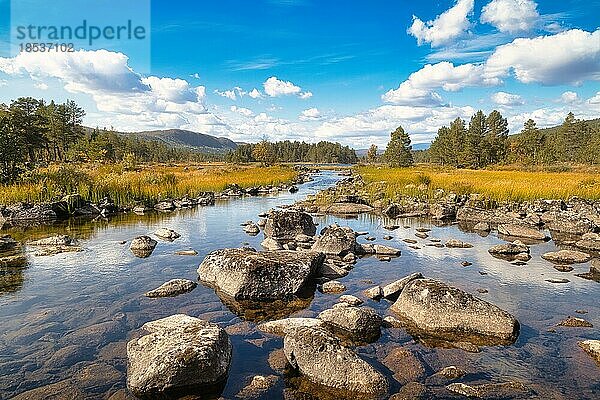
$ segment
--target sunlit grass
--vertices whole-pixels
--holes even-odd
[[[524,171],[512,168],[501,170],[471,170],[444,168],[426,165],[420,165],[410,168],[392,168],[376,166],[358,166],[357,171],[368,184],[366,189],[372,198],[380,198],[399,200],[404,196],[410,196],[426,199],[434,198],[438,189],[459,194],[477,193],[492,201],[522,201],[538,199],[568,199],[574,196],[590,199],[600,199],[600,173],[593,169],[579,170],[575,168],[570,172],[551,172],[546,170],[534,171]]]
[[[127,205],[139,202],[150,202],[169,198],[194,197],[205,191],[221,191],[231,184],[247,187],[266,185],[274,185],[291,181],[297,174],[291,167],[277,166],[269,167],[247,166],[236,166],[223,164],[213,165],[147,165],[128,171],[120,165],[103,165],[83,164],[81,165],[53,166],[39,169],[28,174],[20,183],[8,186],[0,186],[0,204],[12,204],[20,201],[33,203],[55,201],[68,194],[78,193],[90,201],[97,202],[108,196],[119,205]]]

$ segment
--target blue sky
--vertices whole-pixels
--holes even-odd
[[[60,100],[72,98],[87,108],[87,125],[112,126],[120,130],[183,128],[244,141],[294,139],[311,141],[334,140],[362,149],[373,143],[384,146],[391,130],[402,124],[416,144],[430,142],[439,127],[457,117],[468,118],[474,111],[499,109],[509,120],[511,131],[517,132],[527,118],[534,118],[540,127],[558,124],[570,110],[581,118],[600,117],[600,1],[466,0],[425,2],[380,0],[376,2],[307,0],[209,1],[151,1],[151,20],[145,20],[143,1],[129,8],[114,0],[61,0],[47,3],[40,0],[13,0],[13,22],[39,24],[49,13],[55,16],[52,23],[73,24],[84,17],[99,25],[118,24],[129,18],[151,28],[149,47],[117,41],[101,41],[94,47],[63,54],[17,54],[8,43],[11,39],[10,1],[0,0],[0,103],[23,95]]]

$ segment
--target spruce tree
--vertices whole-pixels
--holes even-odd
[[[400,125],[395,131],[391,133],[391,137],[384,154],[384,157],[387,163],[392,167],[405,167],[413,165],[412,149],[410,137]]]

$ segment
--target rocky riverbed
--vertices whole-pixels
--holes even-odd
[[[122,398],[168,396],[172,398],[203,392],[205,398],[336,398],[521,398],[592,399],[597,397],[600,312],[597,253],[574,245],[579,241],[596,241],[589,231],[565,243],[543,225],[538,225],[536,238],[526,237],[519,221],[479,221],[479,227],[424,217],[370,213],[336,216],[290,210],[271,211],[319,192],[340,179],[334,172],[320,173],[296,192],[260,197],[248,196],[210,206],[110,223],[8,229],[0,245],[5,260],[0,275],[0,322],[4,328],[0,338],[0,398]],[[362,204],[360,212],[373,205]]]

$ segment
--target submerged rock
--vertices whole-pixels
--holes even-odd
[[[127,387],[135,396],[144,397],[166,395],[206,386],[218,384],[226,378],[231,360],[232,347],[226,332],[218,325],[182,314],[178,314],[144,324],[142,328],[150,333],[140,338],[131,340],[127,345],[128,366],[127,371]]]
[[[446,389],[457,394],[468,397],[483,398],[506,399],[512,399],[522,395],[528,392],[524,385],[519,382],[503,382],[505,383],[500,383],[473,385],[469,385],[462,383],[453,383],[447,386]]]
[[[293,330],[284,337],[284,351],[287,359],[293,368],[297,369],[311,381],[329,387],[365,394],[384,395],[388,389],[388,383],[385,377],[368,363],[360,358],[350,349],[342,345],[339,339],[322,329],[305,327]]]
[[[345,291],[347,287],[340,282],[335,280],[331,281],[326,282],[322,285],[322,289],[323,293],[340,293]]]
[[[245,225],[243,228],[244,232],[250,235],[256,235],[260,233],[260,229],[259,226],[253,223],[252,223]]]
[[[49,237],[30,242],[29,244],[33,246],[69,246],[77,244],[76,240],[67,235],[57,235]]]
[[[543,254],[542,257],[544,259],[556,263],[564,264],[583,263],[587,262],[592,258],[589,254],[578,251],[572,250],[560,250],[555,252],[548,252]]]
[[[372,309],[368,307],[357,307],[348,305],[345,303],[338,303],[335,307],[325,310],[318,315],[318,318],[322,320],[327,324],[342,331],[355,339],[364,340],[368,342],[378,338],[380,334],[380,330],[382,323],[382,318]]]
[[[176,239],[181,237],[181,235],[175,231],[171,229],[165,228],[161,228],[154,232],[154,235],[164,240],[172,241]]]
[[[431,279],[415,279],[407,284],[400,294],[398,300],[392,305],[391,310],[413,323],[417,329],[435,337],[446,338],[452,341],[481,339],[482,342],[514,342],[519,334],[519,323],[513,316],[494,305],[489,303],[459,289]]]
[[[159,287],[144,294],[146,295],[144,296],[153,298],[156,297],[171,297],[176,296],[180,294],[186,293],[191,291],[197,287],[197,283],[193,281],[186,279],[173,279],[163,284]]]
[[[514,224],[507,224],[503,225],[498,225],[498,232],[503,235],[514,237],[519,237],[536,240],[547,240],[548,238],[544,233],[535,228],[529,226]]]
[[[237,300],[260,300],[258,301],[289,298],[298,293],[309,282],[323,262],[324,254],[312,252],[298,252],[286,250],[257,252],[246,249],[221,249],[207,255],[198,268],[197,272],[201,280],[215,286],[220,291]]]
[[[404,385],[410,382],[423,380],[426,376],[426,368],[423,362],[409,349],[400,347],[395,347],[382,361],[383,364],[394,373],[393,377],[401,384]]]
[[[569,316],[568,318],[564,320],[557,324],[557,326],[568,327],[584,327],[589,328],[593,327],[593,325],[585,319]]]
[[[279,211],[277,210],[272,210],[267,216],[264,231],[265,237],[274,239],[280,241],[289,241],[294,240],[297,235],[302,234],[310,236],[314,236],[316,232],[316,227],[311,216],[308,214],[300,211],[288,210]]]
[[[275,375],[261,376],[263,375],[256,375],[250,380],[249,384],[244,387],[238,394],[237,392],[236,398],[245,399],[255,398],[260,396],[267,392],[270,388],[274,386],[279,379],[279,377]],[[293,193],[292,188],[290,188],[290,192]],[[295,191],[298,191],[297,187]]]
[[[360,299],[352,295],[342,295],[339,300],[341,302],[346,303],[353,306],[357,306],[362,304],[364,302]]]

